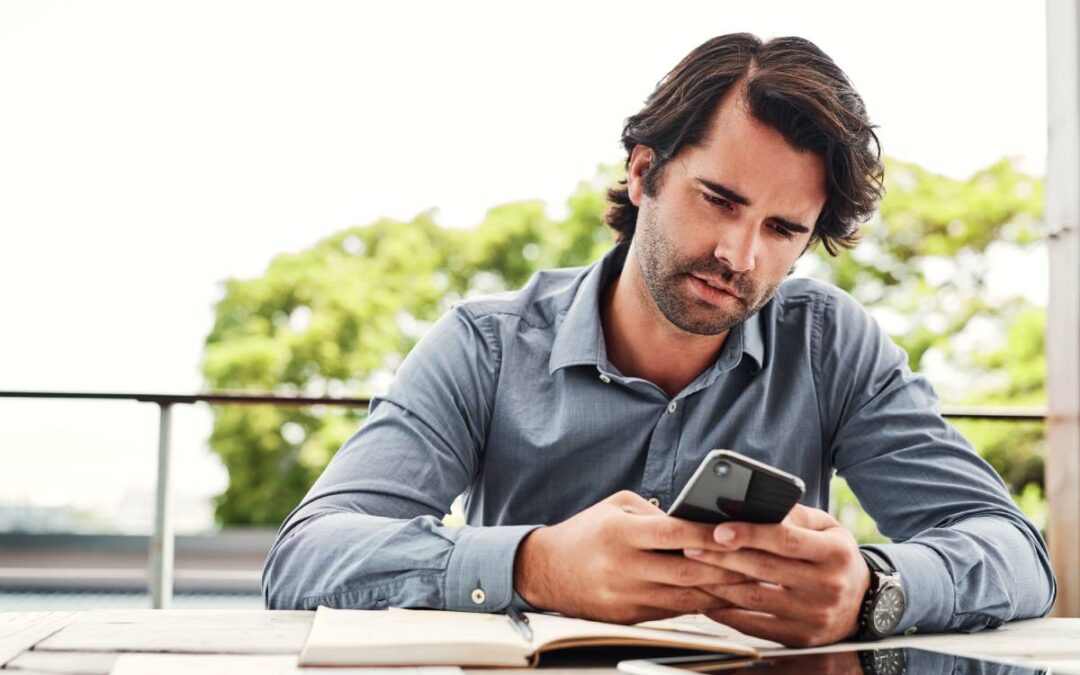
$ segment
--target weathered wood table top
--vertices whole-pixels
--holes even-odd
[[[297,658],[314,618],[314,612],[242,610],[99,610],[76,612],[0,612],[0,667],[18,675],[69,673],[97,675],[145,672],[254,673],[296,673]],[[1053,673],[1080,673],[1080,618],[1050,618],[1014,622],[997,629],[973,634],[910,635],[881,641],[881,646],[914,647],[1054,669]],[[810,650],[772,650],[768,653],[843,651],[858,648],[858,644],[846,643]],[[585,671],[597,675],[615,672],[611,664],[600,666],[548,669],[552,671]],[[334,669],[318,669],[323,673],[332,673]],[[476,673],[493,673],[490,669]]]

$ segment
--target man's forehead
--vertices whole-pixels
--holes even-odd
[[[727,94],[712,115],[705,134],[697,145],[703,149],[736,148],[749,146],[752,152],[756,146],[767,146],[763,148],[772,151],[785,151],[797,155],[803,155],[804,151],[792,145],[779,130],[762,121],[755,116],[741,87]]]
[[[800,219],[806,219],[806,212],[820,212],[826,197],[826,173],[823,159],[813,153],[795,148],[780,131],[755,118],[741,97],[729,95],[714,114],[707,133],[701,142],[679,154],[679,158],[690,177],[696,181],[721,185],[743,196],[750,205],[759,202],[801,212]]]

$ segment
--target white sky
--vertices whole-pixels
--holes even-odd
[[[0,374],[0,390],[197,392],[203,388],[198,364],[222,278],[259,276],[275,253],[300,250],[334,231],[385,216],[406,218],[436,206],[445,225],[474,224],[490,205],[532,197],[558,205],[602,163],[620,162],[619,130],[660,78],[689,50],[712,35],[744,30],[766,37],[796,33],[817,42],[853,78],[877,124],[887,154],[961,177],[1004,156],[1017,156],[1027,170],[1042,175],[1046,151],[1045,10],[1042,2],[633,2],[457,3],[445,2],[34,2],[0,3]],[[151,489],[156,438],[156,409],[142,404],[0,401],[0,500],[112,508],[126,491]],[[205,448],[211,420],[204,408],[179,410],[173,423],[178,494],[209,495],[224,487],[224,473]]]

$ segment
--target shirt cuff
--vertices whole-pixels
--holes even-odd
[[[900,623],[894,633],[935,632],[947,629],[952,619],[955,603],[955,587],[943,560],[933,549],[917,542],[867,545],[860,547],[874,551],[885,557],[899,574],[906,601],[906,607]]]
[[[525,612],[539,613],[543,611],[533,606],[529,603],[514,589],[511,602],[511,606],[520,611]]]
[[[514,595],[513,582],[513,570],[517,550],[524,537],[541,525],[520,526],[467,527],[462,529],[449,559],[446,574],[445,609],[456,611],[490,612],[503,611],[510,605]]]

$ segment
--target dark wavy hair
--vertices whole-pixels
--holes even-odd
[[[691,52],[660,81],[641,111],[626,120],[621,139],[628,156],[638,143],[651,148],[657,157],[643,176],[643,192],[652,198],[658,192],[665,166],[685,146],[699,144],[707,133],[715,112],[734,83],[741,82],[750,111],[755,118],[779,131],[796,150],[812,152],[824,160],[827,178],[826,202],[814,228],[810,244],[821,241],[830,255],[855,246],[859,238],[858,229],[873,213],[884,192],[880,144],[867,115],[863,101],[843,71],[811,41],[796,37],[779,37],[764,43],[752,34],[742,33],[714,37]],[[617,241],[630,241],[635,231],[638,208],[630,201],[625,179],[608,191],[609,208],[605,216],[606,223],[617,232]]]

